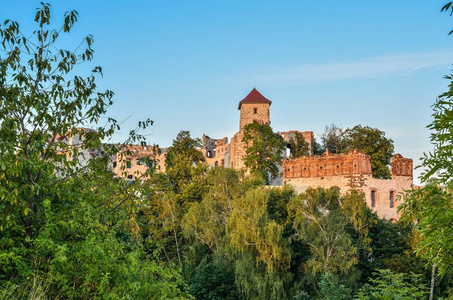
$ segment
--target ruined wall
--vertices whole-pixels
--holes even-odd
[[[341,175],[357,175],[362,174],[367,175],[371,175],[371,165],[369,156],[358,150],[352,150],[345,154],[336,155],[331,153],[327,150],[322,156],[306,156],[294,159],[289,159],[283,162],[283,179],[298,178],[304,178],[330,176]]]
[[[133,180],[143,178],[143,174],[151,167],[156,167],[156,172],[165,172],[165,162],[166,148],[162,149],[160,155],[154,146],[128,145],[117,154],[116,162],[113,166],[113,172],[118,176],[127,179]]]
[[[244,162],[243,158],[245,154],[244,148],[245,146],[243,142],[242,143],[243,133],[244,132],[240,131],[235,134],[231,140],[230,153],[230,163],[229,167],[239,170],[245,168]]]
[[[309,155],[313,155],[314,153],[314,136],[313,132],[309,131],[301,132],[302,131],[292,130],[290,131],[280,132],[286,142],[289,143],[290,139],[295,139],[295,135],[296,133],[300,133],[304,139],[309,145],[309,149],[310,153]]]
[[[208,136],[204,134],[202,140],[202,149],[203,155],[207,158],[215,158],[219,152],[225,152],[224,148],[227,147],[228,143],[228,139],[229,138],[225,137],[221,139],[213,139]]]
[[[306,189],[319,187],[328,188],[335,186],[339,188],[342,195],[353,189],[359,189],[365,194],[366,204],[382,218],[396,220],[400,217],[397,212],[397,208],[401,201],[404,191],[412,188],[412,169],[408,169],[412,164],[412,160],[404,158],[398,154],[393,157],[392,164],[392,174],[394,174],[391,180],[377,179],[372,177],[370,160],[369,156],[358,150],[352,150],[345,154],[331,154],[328,151],[321,156],[311,157],[303,157],[285,161],[283,165],[283,182],[292,186],[299,192],[304,192]]]
[[[395,154],[392,159],[391,166],[391,170],[392,178],[394,178],[400,176],[408,176],[412,177],[413,175],[413,160],[408,158],[404,158],[403,156],[399,154]]]

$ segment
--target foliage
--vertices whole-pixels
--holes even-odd
[[[376,299],[391,300],[393,299],[398,300],[425,299],[428,294],[427,287],[423,283],[420,275],[399,273],[393,273],[389,270],[378,270],[376,277],[371,279],[371,284],[367,284],[362,287],[355,299],[362,300]]]
[[[371,157],[371,165],[373,177],[377,178],[386,179],[392,178],[388,167],[391,161],[394,149],[393,140],[386,138],[384,132],[377,129],[366,126],[365,127],[358,125],[352,128],[348,128],[345,132],[347,149],[359,149]]]
[[[298,240],[310,248],[310,257],[303,263],[303,267],[306,272],[305,277],[309,282],[316,283],[323,274],[331,274],[340,278],[349,285],[354,285],[357,271],[355,267],[358,263],[359,250],[363,249],[367,252],[369,243],[368,234],[368,211],[364,199],[364,195],[354,191],[340,199],[338,188],[325,189],[320,188],[316,189],[309,189],[304,193],[292,198],[288,206],[293,226]]]
[[[430,139],[434,147],[433,152],[425,153],[422,158],[422,166],[425,170],[421,177],[422,181],[427,181],[434,176],[438,179],[440,184],[450,185],[453,183],[451,174],[453,174],[453,160],[452,155],[453,149],[452,134],[453,123],[452,119],[453,113],[453,75],[445,76],[445,78],[450,80],[449,90],[440,96],[436,101],[432,107],[434,112],[432,116],[434,120],[427,126],[432,131]]]
[[[207,179],[209,189],[200,203],[192,203],[182,222],[183,222],[184,231],[188,237],[193,237],[203,244],[207,245],[214,253],[224,246],[223,242],[225,235],[225,227],[232,210],[234,201],[244,193],[244,187],[239,184],[239,174],[232,169],[224,168],[213,168],[208,172]]]
[[[285,144],[282,136],[277,133],[274,133],[269,125],[256,123],[254,122],[245,126],[243,138],[242,140],[245,144],[245,157],[244,162],[246,167],[250,170],[251,174],[263,180],[267,185],[269,182],[269,174],[271,178],[276,178],[279,172],[278,166],[281,164],[283,157],[283,152],[285,148]]]
[[[220,258],[215,258],[209,261],[206,256],[201,263],[196,267],[194,275],[191,279],[190,292],[195,298],[201,300],[205,299],[218,300],[222,299],[229,300],[238,299],[238,295],[235,283],[234,270],[233,266],[226,261]]]
[[[322,153],[327,149],[332,153],[339,153],[343,152],[346,147],[345,136],[345,130],[341,127],[335,124],[325,125],[325,131],[320,135],[321,141]]]
[[[347,288],[344,284],[340,284],[338,277],[328,273],[322,275],[320,283],[319,281],[320,293],[320,299],[325,300],[344,300],[351,299],[351,290]]]
[[[269,190],[262,188],[257,188],[249,191],[241,198],[232,203],[232,212],[227,224],[227,233],[232,247],[241,252],[253,253],[257,261],[265,264],[266,268],[271,271],[277,268],[285,268],[288,264],[290,257],[285,241],[282,236],[283,230],[283,226],[270,219],[267,210],[267,205],[270,193]]]
[[[191,138],[189,131],[181,131],[173,141],[172,146],[168,148],[165,163],[167,168],[171,168],[175,166],[182,158],[188,161],[192,164],[200,163],[205,161],[204,157],[201,151],[198,150],[201,148],[201,142],[200,138]]]
[[[81,126],[98,123],[112,103],[112,91],[98,92],[96,88],[96,75],[101,74],[101,68],[96,66],[87,78],[72,74],[78,64],[92,59],[92,37],[88,36],[74,51],[58,50],[58,38],[72,30],[78,16],[76,11],[67,12],[60,30],[49,29],[51,17],[49,4],[43,4],[36,13],[37,30],[29,37],[22,34],[18,23],[7,20],[0,28],[3,54],[0,58],[0,241],[0,286],[11,286],[11,297],[31,298],[36,296],[54,298],[107,298],[111,299],[130,298],[186,298],[185,285],[180,275],[143,251],[136,214],[141,192],[139,183],[130,184],[113,176],[107,169],[110,155],[115,155],[116,149],[101,144],[102,140],[111,136],[118,127],[115,120],[109,119],[106,125],[95,130],[82,129]],[[129,142],[142,140],[136,131],[132,131]],[[149,120],[140,123],[137,130],[153,123]]]
[[[375,178],[387,179],[391,178],[389,167],[393,153],[393,141],[385,137],[385,133],[377,129],[366,126],[357,125],[352,128],[344,129],[334,124],[325,127],[325,132],[321,134],[322,145],[315,145],[315,153],[321,154],[327,149],[333,153],[343,153],[349,150],[357,149],[362,151],[366,154],[370,156],[371,160],[372,173]]]
[[[440,187],[435,184],[429,184],[422,189],[416,189],[409,192],[400,208],[403,212],[405,218],[416,222],[416,231],[418,235],[418,243],[416,247],[416,253],[423,258],[430,264],[435,264],[441,275],[443,274],[453,266],[453,230],[451,226],[453,219],[453,198],[450,190],[445,188]]]
[[[395,272],[403,273],[418,272],[424,273],[422,266],[419,260],[414,257],[412,246],[412,223],[398,222],[392,223],[390,220],[380,219],[374,213],[368,217],[370,223],[368,236],[370,240],[371,253],[367,252],[361,254],[359,265],[362,272],[362,281],[366,282],[377,269],[389,269]]]
[[[181,131],[173,141],[173,145],[167,149],[165,163],[166,167],[166,174],[173,192],[180,194],[185,192],[190,198],[191,194],[196,197],[191,197],[192,200],[199,200],[203,191],[199,190],[198,180],[202,178],[206,169],[201,163],[205,161],[205,159],[202,153],[199,149],[201,148],[201,142],[199,138],[191,138],[189,131]]]
[[[309,143],[305,140],[303,136],[300,132],[296,132],[294,137],[290,138],[289,143],[291,146],[291,158],[295,158],[308,155],[310,154]]]

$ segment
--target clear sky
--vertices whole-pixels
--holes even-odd
[[[149,142],[168,147],[180,130],[189,130],[193,136],[201,137],[204,133],[214,138],[230,137],[238,130],[239,122],[238,103],[255,87],[272,102],[271,119],[275,131],[295,130],[323,132],[325,125],[333,123],[346,128],[359,124],[374,127],[384,131],[395,142],[395,151],[406,157],[412,157],[416,165],[423,153],[430,150],[429,132],[425,127],[431,120],[431,106],[438,95],[447,90],[448,81],[441,77],[451,72],[453,60],[453,37],[446,36],[453,27],[453,17],[439,11],[447,1],[408,0],[354,1],[309,1],[301,0],[259,1],[207,0],[203,1],[139,0],[81,0],[75,1],[59,0],[51,2],[55,24],[61,24],[63,13],[70,8],[79,11],[79,21],[70,39],[64,40],[60,46],[70,48],[86,34],[94,35],[95,60],[87,65],[86,69],[98,64],[103,67],[104,76],[99,82],[99,88],[113,90],[115,104],[108,114],[123,122],[121,132],[114,138],[118,141],[126,138],[128,131],[140,120],[150,118],[156,122],[146,133]],[[35,9],[40,1],[25,0],[19,1],[1,0],[0,21],[9,18],[20,22],[23,31],[31,33]]]

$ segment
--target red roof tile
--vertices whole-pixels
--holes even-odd
[[[247,103],[268,103],[269,105],[273,102],[266,98],[258,91],[254,88],[253,89],[243,100],[242,99],[239,103],[238,109],[240,109],[242,104]]]

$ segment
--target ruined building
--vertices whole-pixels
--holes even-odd
[[[334,186],[340,188],[340,193],[344,193],[352,189],[359,189],[365,194],[367,205],[382,218],[393,220],[398,219],[397,206],[401,195],[404,191],[412,188],[413,180],[413,164],[412,159],[404,158],[398,153],[393,156],[391,167],[392,179],[388,180],[372,178],[370,157],[359,150],[353,150],[343,154],[333,154],[326,151],[322,156],[313,156],[314,134],[310,131],[303,132],[292,130],[280,133],[288,144],[288,151],[282,166],[282,177],[277,179],[274,184],[288,184],[294,187],[296,191],[302,192],[311,187],[320,187],[329,188]],[[272,103],[254,88],[239,104],[240,115],[239,130],[232,138],[230,144],[227,137],[220,139],[213,139],[206,135],[203,136],[203,150],[208,164],[212,166],[221,166],[233,168],[238,170],[244,168],[245,145],[242,141],[244,127],[248,124],[254,122],[270,125],[270,107]],[[289,140],[294,136],[296,132],[300,132],[305,140],[309,144],[310,154],[307,156],[291,159],[289,153],[290,149]]]
[[[391,166],[392,178],[388,180],[372,178],[370,157],[359,150],[352,150],[346,153],[338,154],[332,154],[327,150],[322,156],[314,156],[313,152],[314,142],[314,134],[310,131],[303,131],[291,130],[280,133],[286,142],[288,146],[281,169],[282,176],[273,181],[272,185],[290,184],[297,192],[302,192],[309,188],[324,187],[322,188],[338,187],[342,195],[352,189],[361,190],[365,195],[367,205],[382,218],[393,220],[399,219],[397,209],[401,194],[412,188],[413,174],[413,164],[412,159],[405,158],[398,154],[393,155]],[[226,137],[216,139],[204,134],[202,139],[203,145],[201,149],[209,166],[219,166],[233,168],[237,170],[244,169],[245,146],[242,141],[245,126],[253,122],[270,125],[270,107],[272,103],[254,88],[244,99],[239,102],[238,109],[240,111],[239,130],[230,140]],[[150,167],[150,163],[157,167],[157,171],[165,172],[165,149],[159,154],[150,146],[128,146],[126,155],[120,152],[113,166],[114,172],[120,176],[131,180],[138,179]],[[291,148],[290,141],[296,133],[300,133],[309,146],[309,155],[291,159]]]

